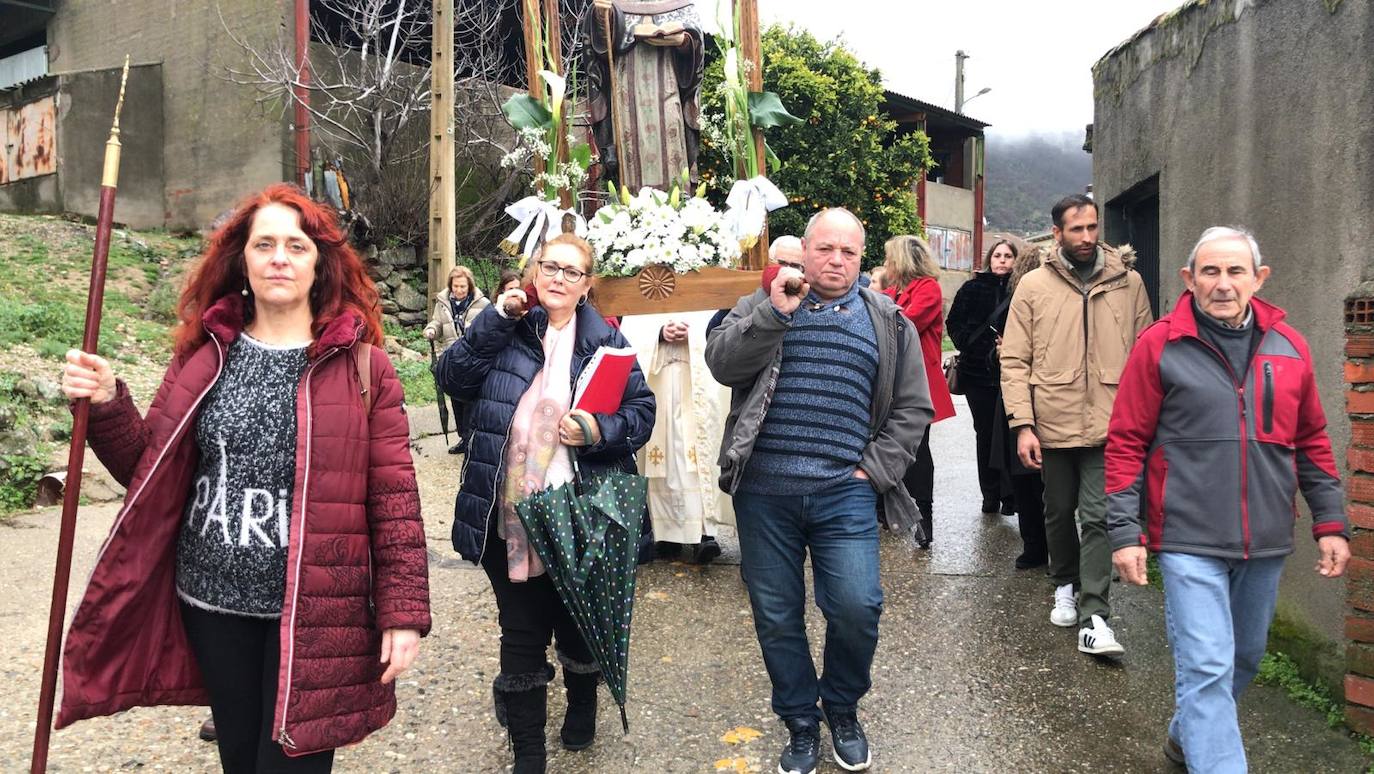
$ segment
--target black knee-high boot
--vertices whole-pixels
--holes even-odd
[[[547,719],[547,685],[554,675],[553,667],[546,664],[543,671],[525,674],[499,674],[492,685],[497,721],[507,729],[514,756],[514,774],[545,774],[547,755],[545,743],[545,730]]]
[[[595,738],[597,709],[597,687],[601,677],[599,669],[595,663],[578,662],[560,653],[558,657],[563,669],[563,680],[567,694],[567,706],[559,738],[564,748],[571,751],[581,750],[591,746]]]

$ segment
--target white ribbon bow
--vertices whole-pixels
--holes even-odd
[[[505,209],[506,214],[520,223],[501,244],[502,249],[512,256],[517,255],[529,260],[543,243],[560,235],[563,231],[562,224],[565,216],[572,215],[575,224],[574,233],[580,237],[585,237],[587,229],[586,219],[572,209],[561,210],[555,202],[531,195],[509,205]]]
[[[763,175],[747,180],[737,180],[733,185],[726,201],[725,218],[739,241],[752,244],[761,234],[765,226],[767,213],[786,206],[788,201],[784,193]]]

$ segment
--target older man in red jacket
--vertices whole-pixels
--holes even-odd
[[[1127,363],[1109,426],[1106,459],[1109,532],[1116,568],[1128,583],[1146,584],[1146,550],[1157,552],[1165,589],[1166,624],[1175,662],[1176,707],[1165,742],[1166,756],[1196,772],[1245,772],[1246,760],[1237,722],[1236,700],[1257,673],[1275,607],[1284,560],[1293,550],[1294,500],[1299,488],[1310,506],[1321,558],[1316,570],[1325,577],[1341,576],[1349,556],[1343,498],[1307,344],[1278,307],[1253,297],[1269,274],[1253,236],[1240,229],[1216,227],[1204,231],[1181,274],[1188,288],[1172,313],[1143,332]]]

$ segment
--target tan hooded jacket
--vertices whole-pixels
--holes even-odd
[[[447,288],[434,295],[434,308],[432,318],[425,328],[426,332],[433,331],[434,339],[441,351],[445,350],[455,342],[462,334],[454,320],[450,304],[451,291]],[[462,331],[466,329],[483,309],[490,304],[490,300],[478,288],[473,287],[470,292],[474,299],[463,316]]]
[[[1141,276],[1130,268],[1134,257],[1103,244],[1098,247],[1103,269],[1085,286],[1060,258],[1058,248],[1050,251],[1041,266],[1022,277],[1012,298],[1000,353],[1003,398],[1010,428],[1033,426],[1044,448],[1092,447],[1105,445],[1113,403],[1127,357],[1138,335],[1154,320]]]

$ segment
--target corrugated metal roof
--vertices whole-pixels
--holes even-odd
[[[9,89],[48,75],[48,67],[47,46],[41,46],[11,56],[0,59],[0,89]]]
[[[943,107],[901,94],[890,89],[884,89],[885,99],[890,103],[909,110],[926,113],[966,127],[973,130],[980,131],[991,124],[986,123]]]

